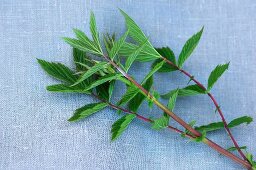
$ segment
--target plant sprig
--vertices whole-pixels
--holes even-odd
[[[80,30],[74,28],[75,38],[62,38],[73,47],[73,52],[74,62],[76,66],[75,70],[70,69],[62,64],[49,62],[39,59],[37,60],[41,66],[48,74],[63,82],[59,84],[47,86],[47,90],[54,92],[80,93],[93,96],[97,98],[100,102],[87,104],[76,110],[74,114],[68,121],[78,121],[98,112],[102,110],[108,106],[116,110],[125,114],[112,125],[111,134],[112,132],[112,141],[121,136],[131,123],[133,119],[137,118],[152,124],[152,129],[159,130],[168,128],[196,142],[201,142],[206,144],[217,151],[249,169],[256,169],[256,164],[250,153],[243,154],[242,149],[246,149],[246,146],[239,147],[231,132],[230,128],[238,126],[244,123],[248,124],[252,122],[252,118],[248,116],[239,117],[227,123],[221,110],[218,103],[210,92],[211,89],[224,72],[228,69],[229,63],[217,66],[210,74],[207,88],[197,81],[194,77],[181,68],[198,44],[204,29],[203,28],[185,43],[177,61],[173,52],[169,47],[159,48],[154,48],[147,37],[131,17],[121,10],[120,10],[125,19],[127,28],[127,32],[116,41],[114,36],[105,36],[104,41],[106,52],[103,50],[96,24],[95,15],[91,13],[90,21],[91,39],[84,33]],[[187,123],[179,117],[173,112],[178,96],[193,96],[200,94],[207,94],[211,99],[220,115],[222,122],[213,122],[207,125],[195,126],[195,121],[192,123]],[[189,77],[195,84],[179,89],[174,89],[161,96],[170,100],[166,106],[158,101],[159,93],[154,89],[152,89],[154,81],[153,77],[156,72],[171,72],[173,71],[179,71]],[[145,62],[154,61],[150,71],[144,78],[140,84],[129,74],[129,69],[135,61]],[[219,130],[225,128],[234,145],[228,149],[223,148],[208,138],[209,132]],[[137,113],[143,101],[148,101],[150,107],[154,104],[160,108],[163,112],[162,116],[158,118],[152,119],[144,117]],[[111,102],[112,95],[115,88],[115,81],[120,81],[126,85],[127,90],[120,100],[115,103]],[[185,128],[183,131],[168,124],[171,118]],[[238,150],[242,158],[241,158],[230,152]],[[125,41],[129,35],[134,41],[134,43]],[[93,59],[86,54],[96,55],[98,59]],[[119,59],[124,56],[124,60]]]

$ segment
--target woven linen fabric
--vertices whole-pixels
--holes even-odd
[[[127,12],[139,25],[149,37],[155,47],[170,46],[177,57],[186,40],[204,26],[204,32],[198,46],[184,65],[184,69],[190,72],[200,81],[205,84],[211,71],[218,64],[231,61],[229,69],[221,78],[214,87],[212,91],[220,105],[228,121],[243,115],[248,115],[256,119],[256,57],[256,21],[255,17],[256,9],[256,0],[217,0],[213,1],[199,0],[172,1],[162,0],[157,1],[113,0],[9,0],[0,0],[0,133],[0,170],[42,170],[46,169],[98,170],[234,170],[244,168],[203,144],[191,142],[168,130],[156,131],[152,130],[148,124],[136,119],[116,142],[110,142],[110,130],[112,123],[120,117],[111,109],[106,109],[78,123],[71,123],[67,121],[75,109],[96,100],[89,96],[73,94],[59,94],[47,92],[45,86],[58,82],[45,74],[38,64],[36,58],[61,62],[73,67],[71,51],[71,47],[63,42],[60,37],[67,36],[73,36],[72,28],[79,28],[89,34],[89,22],[90,10],[94,11],[98,27],[101,34],[108,32],[116,32],[118,36],[125,32],[125,26],[124,19],[118,11],[118,7]],[[205,95],[185,98],[179,98],[175,110],[178,115],[187,121],[197,120],[198,125],[220,120],[210,99]],[[176,87],[186,86],[188,79],[180,73],[172,73],[156,74],[154,88],[163,93]],[[255,155],[256,124],[252,122],[249,126],[231,129],[239,144],[248,146],[248,150]],[[140,81],[149,71],[150,63],[137,63],[131,67],[131,73]],[[209,137],[225,148],[233,146],[224,130],[216,133],[210,133]],[[147,110],[147,103],[144,103],[139,112],[148,116],[159,116],[162,112],[155,107],[151,110]],[[114,96],[114,101],[118,100],[123,92],[123,87],[119,84]],[[172,120],[171,124],[176,125]]]

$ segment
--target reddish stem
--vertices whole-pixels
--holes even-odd
[[[232,134],[230,128],[229,130],[228,125],[222,112],[222,111],[219,106],[216,100],[210,92],[209,92],[206,94],[210,97],[214,104],[221,118],[223,123],[224,123],[224,127],[226,130],[232,141],[234,145],[237,149],[240,154],[243,158],[244,160],[248,161],[246,157],[240,148],[238,144]],[[180,68],[172,62],[166,58],[164,57],[162,57],[163,60],[170,65],[174,67],[180,71],[188,77],[198,85],[201,89],[206,91],[207,89],[198,81],[193,77],[195,76],[193,76],[184,70]]]

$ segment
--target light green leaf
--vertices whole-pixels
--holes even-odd
[[[107,64],[107,62],[100,62],[96,64],[87,71],[80,77],[78,81],[75,81],[77,82],[72,85],[73,86],[74,86],[80,83],[88,78],[99,71],[104,69]]]
[[[169,116],[167,116],[166,114],[164,115],[163,116],[159,118],[154,120],[152,123],[152,128],[156,130],[160,130],[166,128],[168,126],[169,122]]]
[[[184,88],[180,89],[179,90],[178,96],[191,96],[201,94],[205,94],[206,92],[197,85],[196,84],[194,85],[190,85]],[[171,90],[171,91],[165,94],[161,95],[161,97],[166,99],[170,98],[170,97],[175,91],[176,90]]]
[[[90,28],[93,39],[96,46],[99,52],[99,53],[103,54],[100,43],[99,38],[99,34],[97,30],[95,17],[93,12],[91,12],[90,19]]]
[[[229,63],[221,65],[216,66],[216,67],[211,73],[208,79],[208,87],[207,89],[208,91],[211,90],[211,89],[216,82],[221,76],[228,68],[229,67]]]
[[[138,55],[142,50],[145,46],[145,43],[143,44],[132,53],[127,59],[125,65],[125,69],[127,73],[129,69],[132,64],[135,60]]]
[[[176,65],[176,61],[175,56],[172,50],[168,47],[164,47],[162,48],[156,48],[156,49],[160,55],[164,57],[168,60],[170,61],[175,65]],[[177,67],[169,65],[168,63],[164,63],[162,67],[157,71],[160,72],[169,72],[177,70]],[[162,59],[158,59],[152,64],[152,68],[158,63],[162,61]]]
[[[113,73],[115,74],[109,74],[102,77],[101,77],[90,85],[85,89],[83,90],[86,91],[91,90],[93,88],[105,83],[106,82],[114,80],[118,79],[117,78],[122,76],[123,75],[119,74]]]
[[[129,29],[119,40],[113,43],[113,47],[111,49],[109,55],[109,57],[113,60],[114,58],[118,53],[121,48],[125,42],[127,36],[129,32]]]
[[[146,97],[146,96],[140,93],[137,93],[135,97],[130,100],[128,104],[128,108],[132,111],[136,112],[142,103],[143,101]],[[150,90],[153,84],[153,76],[151,76],[151,77],[147,79],[147,80],[143,85],[142,83],[143,88],[147,90],[147,91],[151,91]]]
[[[163,62],[158,63],[153,67],[155,68],[152,68],[150,72],[146,75],[142,82],[143,85],[147,80],[147,79],[153,75],[155,73],[162,67],[165,62],[166,61],[161,61]]]
[[[183,47],[178,59],[178,67],[181,68],[184,63],[191,54],[197,45],[201,37],[204,27],[202,27],[202,28],[199,32],[195,34],[190,38],[188,39]]]
[[[96,103],[88,104],[76,110],[74,114],[68,121],[77,121],[87,117],[103,109],[107,106],[108,106],[108,104],[100,102],[101,103]]]
[[[124,17],[126,22],[126,25],[129,31],[129,35],[137,42],[140,44],[144,44],[146,42],[147,42],[146,45],[147,44],[145,48],[145,52],[149,54],[149,56],[155,57],[158,58],[161,56],[158,53],[150,43],[148,40],[148,39],[139,27],[133,20],[130,16],[127,15],[124,11],[120,10],[120,11]]]
[[[127,115],[126,115],[117,120],[112,126],[111,133],[112,133],[112,137],[111,140],[113,141],[117,139],[124,131],[136,116],[135,114],[129,114]]]
[[[176,99],[177,99],[179,93],[179,89],[176,89],[170,98],[168,104],[168,110],[169,108],[172,112],[173,111],[176,103]]]
[[[194,138],[193,141],[198,142],[202,142],[206,137],[206,131],[203,131],[201,136]]]
[[[253,118],[248,116],[244,116],[237,118],[231,121],[228,125],[229,128],[232,128],[241,124],[245,123],[247,125],[253,121]]]
[[[64,65],[60,63],[47,62],[47,61],[39,59],[37,59],[38,62],[41,66],[48,74],[57,79],[63,81],[67,83],[74,83],[76,80],[77,79],[75,75],[74,76],[74,72],[69,69],[69,68]]]
[[[84,92],[83,89],[75,86],[76,87],[70,87],[69,85],[61,84],[55,84],[57,85],[53,85],[47,86],[47,90],[53,92],[57,92],[72,93],[83,93],[90,94],[90,92]]]

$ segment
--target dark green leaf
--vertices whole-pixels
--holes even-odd
[[[188,39],[183,47],[178,59],[178,67],[181,68],[184,63],[191,54],[197,45],[201,37],[204,27],[203,27],[199,32],[195,34],[190,38]]]
[[[195,127],[195,129],[202,132],[203,131],[210,132],[208,131],[213,131],[221,129],[225,128],[224,127],[224,126],[223,122],[213,122],[215,123],[210,123],[210,124],[197,127]]]
[[[184,88],[180,89],[179,88],[179,92],[178,96],[191,96],[201,94],[205,94],[206,92],[201,88],[197,85],[196,84],[194,85],[190,85]],[[175,91],[176,90],[171,90],[171,91],[163,95],[161,95],[161,97],[166,99],[170,98],[170,97]]]
[[[129,86],[126,92],[122,97],[121,100],[116,104],[118,105],[122,105],[128,102],[138,94],[140,90],[135,86]]]
[[[75,82],[77,78],[76,77],[74,74],[74,72],[69,69],[69,68],[64,65],[60,63],[47,62],[47,61],[39,59],[37,59],[39,64],[41,65],[41,66],[48,74],[57,79],[65,82],[70,84]]]
[[[112,126],[111,132],[112,134],[112,141],[118,138],[123,132],[131,122],[135,117],[136,119],[136,115],[134,114],[130,114],[126,115],[117,120]]]
[[[142,82],[143,85],[148,79],[150,77],[160,69],[165,62],[163,61],[161,62],[156,64],[151,70],[145,77]]]
[[[74,61],[76,66],[76,70],[79,71],[84,70],[84,68],[78,63],[81,63],[86,64],[85,56],[86,58],[85,52],[82,51],[78,49],[74,48],[73,49],[73,53]]]
[[[90,19],[90,28],[93,39],[99,53],[102,54],[103,54],[100,43],[99,38],[99,34],[97,30],[95,17],[93,12],[91,12]]]
[[[75,81],[77,82],[73,84],[73,86],[78,84],[85,80],[89,77],[101,70],[103,70],[107,64],[106,62],[100,62],[96,64],[87,71],[80,77],[78,81]]]
[[[70,85],[61,84],[57,84],[55,85],[47,86],[47,90],[53,92],[57,92],[72,93],[84,93],[88,94],[91,92],[84,92],[83,89],[80,88],[75,86],[73,87],[68,86]]]
[[[109,101],[112,95],[113,90],[114,88],[113,89],[115,82],[114,80],[110,82],[106,82],[96,87],[96,91],[98,95],[99,96],[104,99],[104,100]]]
[[[87,117],[103,109],[107,106],[109,105],[105,103],[91,103],[93,104],[88,104],[76,110],[74,114],[69,120],[70,121],[77,121]]]
[[[175,56],[172,50],[168,47],[165,47],[161,48],[156,48],[156,49],[160,55],[164,57],[170,61],[174,64],[176,65],[176,61]],[[157,71],[160,72],[169,72],[177,70],[178,69],[174,66],[169,65],[168,63],[164,63],[162,67]],[[158,63],[162,61],[162,59],[158,59],[152,64],[152,68],[153,67]]]
[[[247,125],[253,121],[253,118],[248,116],[242,116],[244,117],[240,117],[235,119],[231,121],[228,125],[229,128],[232,128],[241,124],[245,123]]]
[[[119,40],[113,43],[113,46],[110,51],[109,56],[113,61],[114,58],[118,53],[121,48],[124,44],[127,36],[129,32],[129,29]]]
[[[228,68],[229,67],[229,63],[226,63],[228,64],[219,65],[212,71],[208,79],[208,86],[207,90],[209,91],[213,86],[216,82],[221,76]]]

